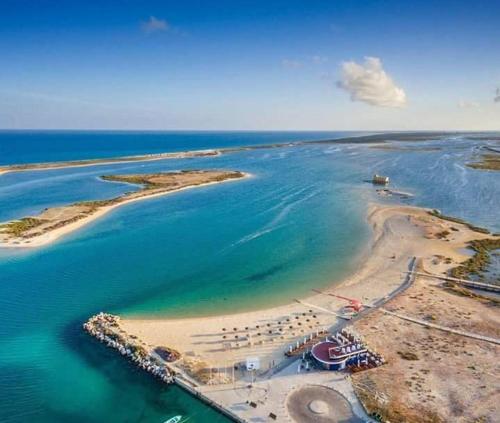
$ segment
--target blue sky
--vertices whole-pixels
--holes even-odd
[[[500,129],[500,2],[496,1],[318,1],[97,1],[47,1],[1,0],[0,5],[0,128],[167,129],[303,129],[362,130],[405,129]]]

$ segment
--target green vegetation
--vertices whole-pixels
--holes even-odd
[[[28,217],[27,217],[1,225],[0,228],[6,233],[18,237],[22,235],[23,233],[40,225],[46,222],[45,220],[36,218]]]
[[[159,174],[155,175],[147,174],[142,175],[138,174],[133,175],[105,175],[101,176],[101,179],[106,181],[121,182],[140,185],[144,185],[144,188],[150,187],[156,185],[151,182],[151,178],[155,176],[159,176],[163,174]]]
[[[500,154],[483,154],[480,158],[480,160],[476,162],[472,163],[468,163],[467,166],[476,169],[488,170],[499,171],[500,169]]]
[[[444,215],[438,210],[434,209],[434,210],[428,212],[430,215],[441,219],[461,224],[466,226],[470,229],[476,232],[487,234],[491,233],[488,229],[482,228],[471,224],[462,219],[450,216]]]
[[[86,213],[92,213],[99,208],[111,205],[121,198],[122,197],[116,197],[116,198],[104,200],[94,200],[78,202],[73,204],[72,206],[83,206],[88,207],[91,209]]]
[[[471,275],[476,275],[482,278],[482,274],[487,268],[490,263],[490,252],[497,249],[500,249],[500,238],[489,238],[487,239],[470,241],[468,247],[474,251],[474,255],[456,267],[450,270],[450,275],[455,278],[464,279]]]

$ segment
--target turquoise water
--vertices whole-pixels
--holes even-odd
[[[460,137],[410,144],[420,151],[384,151],[361,145],[307,145],[281,149],[255,150],[214,157],[8,174],[0,177],[0,221],[18,217],[52,206],[85,199],[104,198],[130,190],[130,185],[100,182],[98,175],[131,172],[152,172],[185,168],[222,168],[243,170],[254,174],[250,179],[186,191],[121,207],[105,217],[47,247],[35,250],[0,250],[0,378],[0,420],[9,422],[36,421],[129,422],[162,422],[174,414],[190,415],[193,422],[214,422],[227,420],[177,388],[161,385],[81,332],[81,323],[90,315],[102,310],[120,314],[182,316],[211,314],[286,302],[309,293],[311,289],[339,281],[353,270],[360,254],[369,243],[370,232],[364,221],[367,202],[378,199],[371,184],[362,182],[375,171],[390,175],[397,187],[416,194],[410,204],[434,207],[499,231],[500,186],[497,173],[472,170],[463,165],[483,143]],[[54,154],[49,150],[36,161],[50,160]],[[438,147],[436,152],[421,147]],[[276,142],[274,133],[268,142]]]

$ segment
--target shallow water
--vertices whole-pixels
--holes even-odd
[[[176,414],[190,415],[195,423],[227,420],[175,387],[164,387],[82,333],[81,324],[90,315],[102,310],[120,314],[183,316],[219,313],[283,303],[344,278],[355,268],[359,255],[369,244],[370,231],[364,220],[367,202],[380,199],[371,184],[362,182],[376,172],[389,175],[398,189],[416,194],[409,204],[433,207],[499,232],[500,186],[497,173],[474,170],[463,166],[481,143],[459,138],[410,144],[420,151],[381,151],[365,145],[309,145],[278,149],[248,151],[209,158],[163,161],[8,174],[0,177],[0,221],[35,213],[46,207],[88,199],[107,198],[132,189],[130,185],[102,182],[97,176],[110,173],[153,172],[186,168],[222,168],[243,170],[254,174],[250,179],[195,189],[126,205],[46,248],[34,250],[0,250],[0,338],[2,346],[0,353],[0,416],[2,421],[100,421],[161,422]],[[53,152],[38,153],[36,161],[54,160]],[[211,147],[211,140],[204,140],[203,148]],[[77,152],[63,158],[81,158]],[[143,152],[139,146],[126,151]],[[267,142],[277,142],[275,133]]]

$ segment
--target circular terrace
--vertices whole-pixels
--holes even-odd
[[[317,385],[306,385],[292,391],[287,400],[286,406],[289,414],[293,421],[300,423],[361,423],[362,420],[356,417],[349,402],[338,392],[328,387]]]

